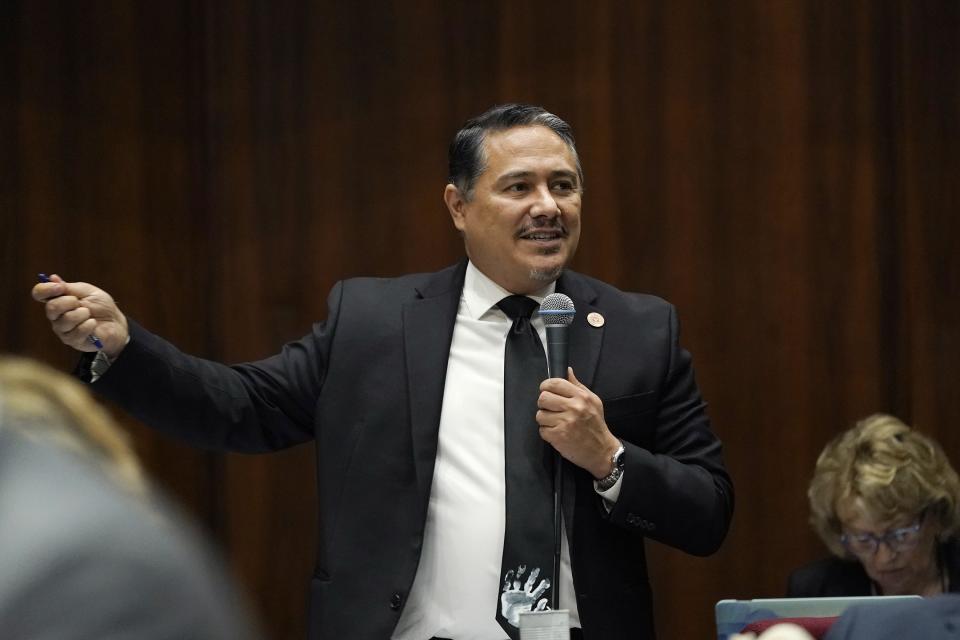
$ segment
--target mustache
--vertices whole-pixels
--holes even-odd
[[[553,220],[548,222],[532,223],[526,224],[517,231],[517,237],[522,237],[532,233],[553,232],[557,232],[564,238],[569,235],[567,227],[560,220]]]

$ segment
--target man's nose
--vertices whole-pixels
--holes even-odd
[[[551,218],[561,215],[561,210],[547,184],[537,188],[535,192],[536,197],[531,207],[530,213],[532,217],[547,217]]]

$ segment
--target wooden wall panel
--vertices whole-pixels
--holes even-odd
[[[52,338],[27,293],[38,270],[102,284],[136,318],[192,353],[230,362],[262,357],[324,317],[326,291],[341,277],[433,270],[456,260],[463,251],[441,202],[448,139],[465,119],[500,101],[542,103],[574,124],[586,175],[584,234],[575,266],[624,288],[657,293],[678,305],[685,334],[737,487],[737,510],[729,541],[718,555],[702,560],[649,544],[659,627],[667,638],[710,637],[713,602],[721,597],[779,596],[791,568],[824,552],[806,525],[805,489],[814,460],[828,438],[874,410],[893,411],[939,438],[954,459],[960,461],[960,401],[952,386],[960,376],[960,262],[957,239],[960,10],[954,2],[842,2],[808,1],[486,2],[415,0],[404,2],[9,2],[0,5],[0,296],[0,348],[70,368],[75,358]],[[218,539],[275,638],[302,638],[316,527],[313,454],[309,445],[266,457],[197,453],[124,418],[152,472]]]

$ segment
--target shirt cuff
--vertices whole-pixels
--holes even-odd
[[[89,382],[94,383],[106,373],[112,364],[112,362],[104,351],[98,351],[90,365],[91,378]],[[128,334],[125,346],[129,344],[131,338]]]
[[[90,365],[91,379],[91,383],[94,383],[105,374],[112,364],[106,353],[102,351],[98,351]]]

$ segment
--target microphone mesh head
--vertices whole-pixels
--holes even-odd
[[[573,301],[566,295],[561,293],[554,293],[547,296],[543,301],[540,306],[539,312],[547,326],[566,326],[572,323],[575,316],[575,309]]]

